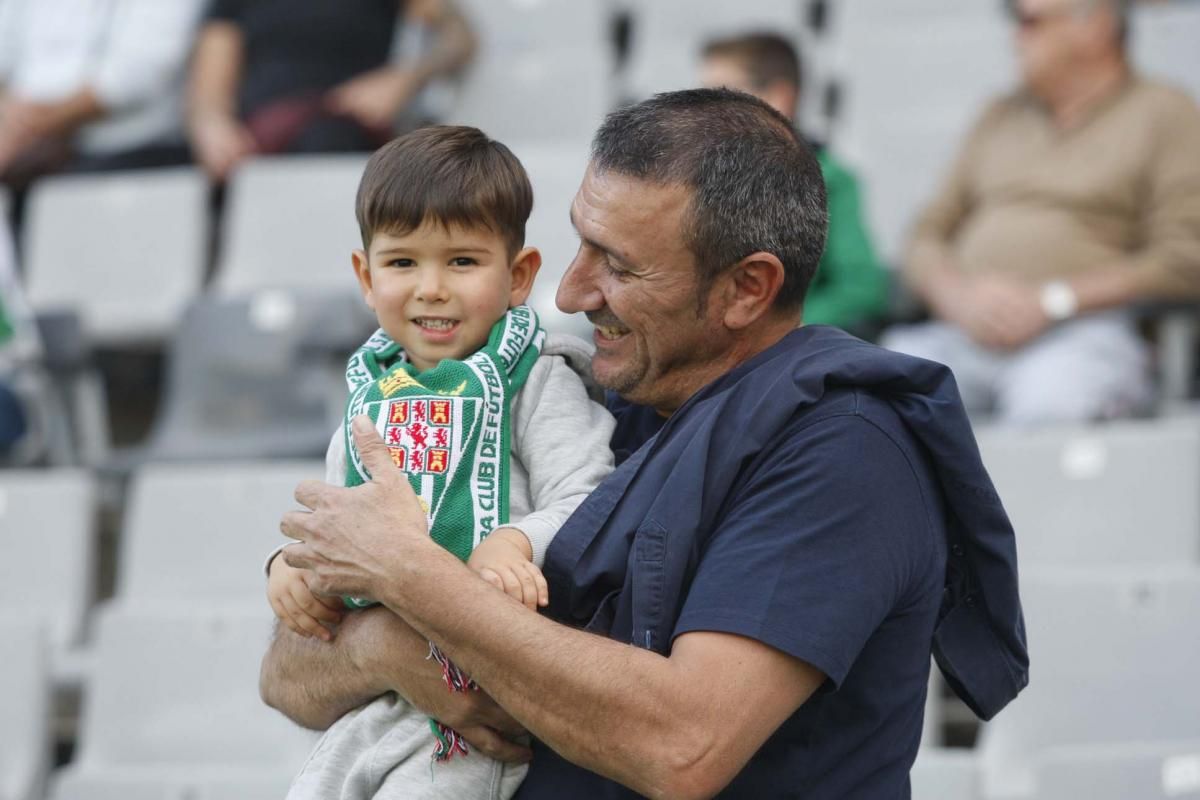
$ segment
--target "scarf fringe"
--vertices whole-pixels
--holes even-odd
[[[469,752],[468,744],[457,731],[431,718],[431,728],[437,741],[431,757],[436,762],[440,763],[448,761],[456,755],[467,756]],[[441,666],[444,680],[450,692],[479,691],[478,685],[455,665],[436,645],[431,642],[429,655],[426,657],[435,661]]]

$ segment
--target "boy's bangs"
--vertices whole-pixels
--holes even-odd
[[[378,151],[369,161],[358,191],[357,214],[365,248],[377,231],[405,236],[430,220],[448,230],[452,227],[484,228],[503,237],[512,254],[524,246],[525,224],[532,207],[532,189],[524,169],[508,148],[473,128],[436,126],[401,137]]]

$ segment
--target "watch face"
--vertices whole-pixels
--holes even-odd
[[[1043,286],[1040,297],[1042,307],[1047,316],[1053,320],[1063,320],[1073,315],[1077,308],[1077,299],[1074,292],[1069,285],[1060,281],[1054,281]]]

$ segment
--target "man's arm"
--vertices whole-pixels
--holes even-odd
[[[223,180],[241,159],[253,152],[255,145],[250,133],[237,118],[237,97],[244,57],[244,39],[240,28],[232,20],[214,19],[203,25],[197,39],[189,81],[187,103],[187,122],[189,139],[196,158],[213,178]]]
[[[475,39],[468,23],[451,0],[419,0],[404,4],[405,25],[422,25],[433,33],[434,41],[427,50],[414,57],[404,52],[396,62],[355,76],[332,90],[327,98],[331,108],[354,117],[369,127],[390,128],[398,115],[427,83],[437,77],[452,73],[467,63],[475,51]]]
[[[324,731],[344,714],[390,691],[396,691],[416,707],[456,729],[472,746],[490,757],[506,761],[525,761],[529,750],[504,738],[524,730],[484,692],[453,693],[448,691],[439,665],[427,657],[430,643],[388,609],[379,607],[348,613],[332,643],[303,637],[279,625],[261,666],[260,691],[263,701],[303,727]]]
[[[403,475],[396,470],[376,434],[356,425],[356,442],[375,480],[363,487],[344,490],[313,482],[300,485],[296,497],[314,513],[294,512],[284,517],[284,533],[305,542],[286,549],[283,556],[296,567],[317,567],[314,586],[320,591],[378,596],[426,637],[432,638],[521,724],[569,760],[651,797],[709,797],[731,781],[768,736],[820,686],[825,677],[811,666],[762,643],[732,634],[696,632],[677,637],[670,658],[556,624],[503,597],[427,537],[424,514]],[[380,540],[343,536],[345,532],[388,531]]]
[[[260,678],[260,693],[264,702],[303,727],[323,731],[345,713],[391,690],[384,677],[386,672],[380,668],[387,656],[392,655],[395,663],[403,663],[404,648],[414,646],[415,633],[386,609],[377,608],[347,614],[334,640],[328,643],[298,635],[286,627],[277,625],[274,637],[262,663]]]

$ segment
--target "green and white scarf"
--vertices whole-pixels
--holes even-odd
[[[345,376],[351,392],[344,423],[348,461],[346,486],[360,485],[371,478],[353,442],[351,420],[360,413],[372,418],[395,463],[407,472],[412,486],[426,510],[432,538],[463,561],[491,531],[509,521],[509,463],[512,398],[523,385],[539,355],[545,336],[532,309],[523,305],[509,310],[492,328],[486,345],[463,361],[446,360],[421,373],[403,356],[403,349],[380,328],[350,359]]]
[[[349,360],[346,375],[350,394],[343,426],[348,460],[346,486],[357,486],[371,478],[352,439],[351,421],[362,413],[372,418],[395,463],[405,471],[426,512],[432,538],[463,561],[492,530],[509,522],[509,479],[512,399],[524,384],[546,340],[535,313],[524,305],[509,310],[492,328],[486,345],[464,361],[444,360],[431,369],[419,373],[404,356],[403,349],[380,328]],[[430,725],[437,742],[433,755],[436,762],[469,752],[459,733],[431,718]],[[474,690],[474,684],[431,643],[429,655],[440,663],[449,688],[456,691]],[[360,608],[374,604],[370,599],[345,598],[346,604]]]

